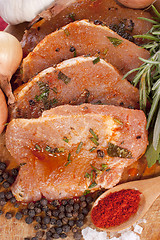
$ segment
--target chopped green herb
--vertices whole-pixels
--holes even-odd
[[[93,60],[93,64],[95,64],[99,62],[100,61],[100,57],[99,56]]]
[[[89,131],[97,141],[99,140],[98,138],[98,134],[97,136],[94,131],[92,131],[94,130],[90,128]]]
[[[88,188],[90,189],[91,188],[95,187],[97,184],[98,183],[94,182],[90,184]]]
[[[131,159],[132,158],[132,154],[129,150],[118,146],[110,142],[109,141],[107,149],[107,153],[110,157],[114,157],[127,158]]]
[[[66,84],[68,84],[71,80],[71,78],[70,78],[60,71],[59,71],[58,75],[58,79],[60,79]]]
[[[6,126],[10,123],[5,123],[4,126]]]
[[[112,169],[108,168],[105,170],[107,172],[111,170]]]
[[[25,163],[20,163],[20,167],[21,167],[27,164],[28,163],[23,162]]]
[[[115,47],[119,46],[123,41],[124,40],[116,39],[118,38],[108,37],[107,35],[107,37],[110,41]]]
[[[76,49],[74,52],[74,57],[76,57],[77,56]]]
[[[108,169],[108,165],[106,164],[102,164],[102,166],[101,171],[105,171],[104,170]]]
[[[91,172],[90,176],[91,182],[93,181],[94,173],[94,171],[92,169]]]
[[[67,144],[69,141],[69,139],[68,138],[64,136],[63,141],[65,141]]]
[[[35,144],[35,149],[39,150],[40,152],[41,148],[38,144],[37,144]]]
[[[103,53],[105,56],[107,54],[108,50],[107,48],[106,48]]]
[[[75,21],[75,13],[71,13],[67,16],[73,21]]]
[[[86,195],[90,193],[92,191],[88,190],[85,190],[83,194],[84,195]]]
[[[77,148],[76,153],[78,154],[80,151],[82,147],[83,143],[84,142],[80,142]]]
[[[112,119],[117,123],[121,125],[123,125],[123,122],[122,122],[116,118]]]
[[[68,162],[64,165],[66,166],[70,165],[68,164],[71,163],[71,158],[70,160],[71,156],[71,152],[70,154],[69,152],[67,160]]]
[[[49,89],[53,90],[57,95],[58,91],[56,87],[55,87]]]
[[[66,36],[69,36],[70,34],[68,29],[66,29],[68,28],[64,29],[64,32]]]
[[[65,149],[63,148],[56,148],[56,150],[58,153],[63,152],[64,152]]]
[[[47,145],[45,149],[47,152],[51,152],[52,151],[51,147]]]
[[[100,170],[98,169],[92,165],[90,165],[96,173],[100,173]]]
[[[90,138],[90,139],[97,147],[99,144],[95,138],[93,137]]]
[[[98,147],[93,147],[88,151],[92,152]]]
[[[49,89],[46,90],[42,93],[40,95],[36,95],[35,97],[36,101],[39,101],[43,99],[48,97],[49,93]]]
[[[89,178],[90,176],[90,174],[86,172],[84,176],[85,178]]]

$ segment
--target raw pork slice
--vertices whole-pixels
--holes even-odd
[[[43,117],[36,119],[13,119],[7,127],[6,136],[6,145],[11,154],[21,166],[18,177],[12,188],[15,197],[20,201],[34,201],[38,200],[43,196],[50,200],[68,198],[81,195],[87,190],[94,191],[101,188],[110,188],[119,182],[123,169],[141,157],[145,151],[148,144],[146,126],[146,119],[144,113],[140,110],[127,109],[115,106],[83,104],[78,106],[63,105],[44,112]]]
[[[150,18],[152,17],[148,11],[133,9],[126,8],[117,4],[115,0],[98,0],[94,1],[88,0],[55,0],[52,7],[41,13],[36,17],[30,25],[30,29],[26,30],[21,43],[23,48],[24,55],[26,56],[29,52],[33,50],[36,45],[47,35],[55,31],[61,27],[75,20],[81,20],[86,18],[99,24],[103,23],[111,27],[116,31],[123,37],[131,39],[131,41],[135,40],[136,43],[138,39],[134,39],[130,36],[135,35],[141,35],[147,33],[151,29],[152,25],[151,23],[137,18],[139,17]]]
[[[81,104],[86,102],[96,104],[101,104],[120,105],[126,107],[139,108],[139,93],[138,89],[134,87],[126,80],[122,80],[122,76],[118,72],[112,65],[101,59],[93,57],[75,57],[77,58],[70,59],[58,64],[56,68],[51,67],[41,72],[29,82],[23,86],[20,86],[15,92],[15,103],[10,106],[10,118],[35,118],[41,116],[42,112],[58,105],[70,104],[73,105]]]
[[[65,26],[61,29],[57,31],[52,33],[44,38],[34,49],[27,57],[23,59],[23,65],[22,63],[23,71],[23,76],[22,78],[25,83],[27,81],[41,71],[45,69],[66,59],[72,58],[73,56],[88,55],[93,56],[97,54],[102,58],[106,60],[114,66],[123,74],[127,73],[130,70],[139,67],[142,63],[139,59],[139,57],[145,58],[149,58],[149,54],[147,50],[143,49],[131,42],[121,37],[113,31],[106,26],[96,25],[86,20],[81,20],[69,24]]]

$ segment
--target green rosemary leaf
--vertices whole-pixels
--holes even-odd
[[[90,139],[97,147],[99,144],[95,138],[93,137],[90,138]]]
[[[67,144],[69,141],[69,139],[68,138],[64,136],[63,138],[63,142],[64,140]]]
[[[35,149],[37,149],[37,150],[41,151],[41,147],[37,144],[35,144]]]
[[[138,58],[145,63],[154,64],[156,65],[157,63],[159,66],[160,63],[157,61],[153,61],[151,57],[150,60],[144,59],[140,57]]]
[[[80,142],[77,148],[76,153],[78,154],[80,151],[82,147],[83,143],[84,142]]]
[[[107,35],[107,37],[110,41],[115,47],[119,46],[123,41],[124,40],[116,39],[118,38],[108,37]]]
[[[149,34],[145,34],[143,35],[135,35],[132,37],[137,38],[141,38],[155,41],[158,41],[159,39]]]
[[[68,84],[71,80],[71,78],[70,78],[60,71],[59,71],[58,75],[58,79],[60,79],[66,84]]]
[[[91,166],[96,173],[100,173],[100,170],[95,167],[91,164],[90,166]]]
[[[98,147],[93,147],[88,151],[92,152]]]
[[[127,149],[121,147],[110,142],[108,142],[107,152],[108,156],[112,157],[127,158],[131,159],[132,157],[132,153]]]
[[[93,148],[89,149],[90,152],[92,152],[98,147],[91,147]]]
[[[96,186],[97,184],[98,183],[94,182],[90,184],[88,188],[90,189]]]
[[[84,195],[86,195],[90,193],[92,191],[88,190],[85,190],[83,194]]]
[[[50,152],[52,151],[50,146],[47,145],[45,149],[45,151]]]
[[[157,16],[160,20],[160,14],[154,6],[153,4],[152,7],[152,8],[154,12]]]
[[[90,178],[90,174],[86,172],[84,177],[86,178]]]
[[[158,24],[158,22],[154,20],[142,17],[138,17],[138,19],[144,20],[154,24]]]
[[[98,134],[97,136],[96,133],[93,131],[94,130],[90,128],[89,131],[97,141],[99,140],[98,138]]]
[[[64,29],[64,32],[66,36],[69,36],[70,34],[68,29],[66,29],[68,28]]]
[[[99,62],[100,62],[100,57],[99,56],[93,60],[93,64],[95,64]]]
[[[64,165],[67,166],[71,163],[71,158],[70,160],[71,156],[71,152],[70,154],[69,152],[67,160],[68,162]]]

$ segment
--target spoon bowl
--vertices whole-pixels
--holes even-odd
[[[117,231],[119,231],[131,226],[133,224],[143,217],[148,210],[156,199],[160,194],[160,176],[154,178],[143,180],[135,181],[122,184],[119,185],[103,193],[95,202],[92,208],[93,209],[99,202],[101,200],[105,197],[111,193],[119,191],[125,189],[132,189],[137,190],[141,192],[139,206],[137,212],[133,215],[125,222],[119,225],[113,227],[105,228],[99,228],[98,226],[99,229],[112,232]]]

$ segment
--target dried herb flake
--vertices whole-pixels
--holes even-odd
[[[100,57],[99,56],[93,60],[93,64],[98,64],[96,63],[100,62]]]
[[[123,41],[124,40],[116,39],[118,38],[108,37],[107,35],[107,37],[110,41],[115,47],[119,46]]]
[[[71,80],[71,78],[70,78],[60,71],[59,71],[58,75],[58,79],[60,79],[66,84],[68,84]]]
[[[107,154],[111,157],[127,158],[131,159],[132,158],[132,154],[129,150],[118,146],[110,142],[108,144],[107,150]]]

